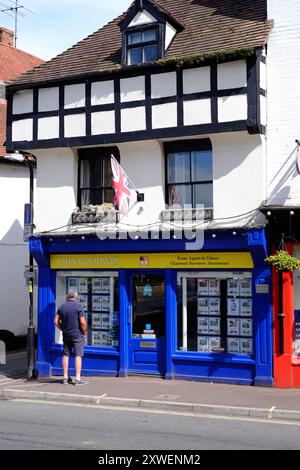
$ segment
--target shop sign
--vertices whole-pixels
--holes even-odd
[[[51,267],[53,269],[65,270],[70,269],[141,269],[149,268],[150,269],[251,269],[255,266],[250,252],[215,252],[211,253],[205,252],[185,252],[183,253],[155,253],[147,254],[143,253],[127,254],[113,254],[109,255],[105,254],[68,254],[50,255]]]

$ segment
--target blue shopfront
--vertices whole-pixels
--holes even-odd
[[[212,236],[212,232],[206,230],[203,249],[193,250],[193,242],[182,239],[157,239],[99,240],[95,234],[82,236],[75,234],[44,235],[31,237],[30,248],[39,268],[38,343],[36,369],[38,376],[61,375],[62,338],[53,323],[56,309],[70,290],[77,290],[88,320],[88,333],[82,372],[87,376],[95,375],[124,377],[130,374],[156,375],[171,379],[198,380],[269,386],[273,383],[272,356],[271,272],[264,260],[267,255],[264,228],[237,231],[221,230]]]

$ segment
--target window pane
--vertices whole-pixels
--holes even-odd
[[[135,48],[128,51],[128,65],[135,65],[139,64],[143,62],[142,57],[142,48]]]
[[[157,39],[157,30],[153,29],[154,30],[147,30],[142,33],[142,40],[143,42],[156,41]]]
[[[151,325],[151,330],[153,330],[157,338],[165,336],[165,284],[163,275],[135,275],[132,280],[132,336],[141,335],[147,330],[147,325]]]
[[[213,180],[212,161],[212,151],[191,151],[192,171],[192,181],[198,182],[203,181],[208,181]]]
[[[102,204],[102,191],[99,189],[95,189],[93,190],[82,190],[81,193],[81,208],[83,208],[83,206],[87,206],[91,204],[93,205],[97,205]]]
[[[134,33],[128,34],[128,43],[129,45],[138,44],[142,42],[142,36],[141,32],[138,32]]]
[[[192,189],[191,185],[170,185],[169,190],[169,203],[170,205],[179,204],[182,206],[186,204],[192,205]]]
[[[190,182],[190,152],[182,152],[180,153],[175,153],[169,154],[168,159],[168,183],[179,183]]]
[[[211,184],[195,184],[193,190],[193,206],[196,207],[196,204],[203,204],[207,208],[212,208],[213,206],[213,185]]]
[[[108,187],[112,186],[112,176],[111,163],[111,159],[109,158],[103,158],[102,162],[102,166],[103,172],[102,171],[103,179],[102,184],[104,187]]]
[[[103,203],[113,203],[114,195],[113,189],[104,189],[103,192]]]
[[[151,45],[153,46],[148,46],[144,47],[144,63],[151,62],[157,60],[158,55],[157,52],[157,45]]]
[[[81,161],[80,176],[81,176],[80,181],[80,187],[82,188],[86,187],[90,187],[90,161],[88,160],[83,160]]]

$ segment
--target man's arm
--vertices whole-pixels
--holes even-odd
[[[87,322],[85,316],[80,316],[79,319],[79,323],[80,329],[83,335],[86,336],[87,330]]]
[[[54,323],[57,328],[61,331],[62,331],[62,327],[60,317],[61,316],[57,313],[55,317]]]

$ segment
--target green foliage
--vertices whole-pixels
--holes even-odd
[[[276,254],[269,257],[264,260],[269,263],[270,263],[275,267],[277,271],[289,271],[300,270],[300,260],[290,255],[287,251],[283,250],[279,250]]]

